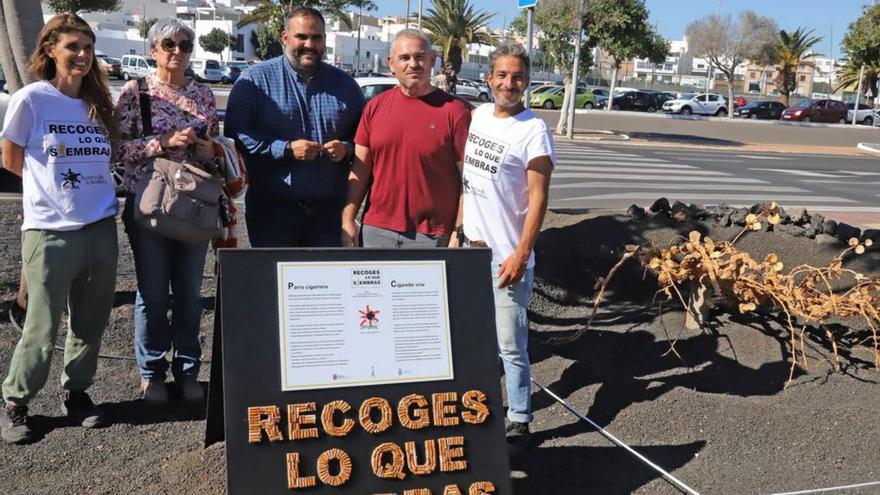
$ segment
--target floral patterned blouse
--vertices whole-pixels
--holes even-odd
[[[153,134],[142,137],[142,123],[137,80],[132,80],[125,84],[117,102],[116,109],[122,138],[120,143],[118,159],[125,165],[124,190],[133,193],[135,184],[142,173],[148,160],[154,157],[164,157],[177,161],[183,161],[188,155],[188,150],[179,148],[164,150],[160,142],[161,134],[199,125],[207,125],[208,135],[217,136],[219,129],[215,98],[210,88],[206,85],[191,80],[185,87],[179,87],[162,82],[154,75],[146,76],[150,97],[151,119]]]

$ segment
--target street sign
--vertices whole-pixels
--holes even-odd
[[[518,8],[522,9],[523,8],[531,8],[536,6],[537,2],[537,0],[518,0]]]
[[[266,249],[262,250],[220,250],[211,389],[206,435],[207,441],[226,440],[228,494],[353,493],[511,494],[497,351],[489,250]]]

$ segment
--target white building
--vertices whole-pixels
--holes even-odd
[[[819,53],[814,53],[807,58],[814,63],[814,68],[813,83],[825,83],[834,86],[837,82],[838,75],[844,64],[838,60],[832,58]]]
[[[193,58],[224,59],[251,59],[255,57],[255,51],[251,42],[251,32],[255,31],[256,25],[251,25],[240,28],[235,27],[248,8],[242,6],[240,0],[122,0],[121,8],[115,12],[88,13],[81,16],[95,29],[96,39],[96,49],[107,56],[118,58],[126,54],[148,54],[149,48],[137,29],[138,22],[144,19],[160,19],[168,17],[176,17],[195,31],[195,47]],[[204,51],[198,42],[199,37],[208,33],[214,28],[218,28],[238,38],[238,51],[228,48],[220,55]],[[44,20],[48,20],[56,14],[43,3]]]
[[[680,84],[681,77],[685,75],[690,75],[694,59],[688,48],[687,39],[681,40],[669,40],[670,48],[665,61],[661,64],[655,64],[646,59],[636,59],[634,62],[634,73],[635,77],[668,84]]]

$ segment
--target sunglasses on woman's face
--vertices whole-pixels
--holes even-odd
[[[169,52],[173,52],[177,46],[180,50],[180,51],[186,53],[190,53],[193,51],[194,45],[192,41],[188,40],[184,40],[177,42],[171,39],[167,38],[160,41],[160,46],[164,51]]]

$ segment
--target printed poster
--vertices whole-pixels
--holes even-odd
[[[445,261],[439,260],[404,262],[278,262],[279,335],[282,390],[287,391],[426,381],[449,380],[454,378],[452,362]]]

